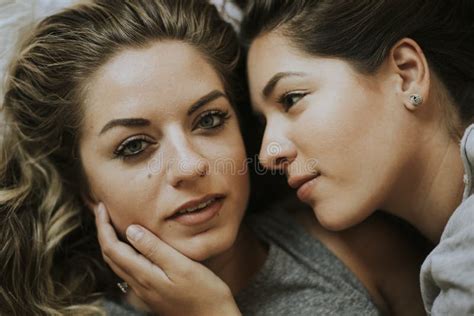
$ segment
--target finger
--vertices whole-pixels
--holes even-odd
[[[162,268],[168,276],[174,273],[180,273],[184,269],[189,269],[195,266],[196,263],[173,248],[159,238],[154,234],[145,228],[139,225],[132,225],[127,228],[126,234],[129,241],[140,253],[154,263]]]
[[[105,262],[109,265],[114,273],[124,281],[127,283],[128,288],[125,293],[132,291],[137,297],[146,302],[150,300],[159,304],[161,304],[162,300],[161,293],[153,288],[148,287],[140,283],[135,279],[124,271],[109,258],[105,256],[104,258]],[[117,284],[117,289],[122,291],[122,288]]]
[[[152,282],[156,288],[169,285],[169,279],[163,270],[158,266],[154,264],[136,251],[129,245],[119,240],[113,227],[110,223],[107,211],[103,205],[102,209],[98,209],[97,224],[99,243],[101,247],[104,259],[107,257],[109,261],[114,263],[114,265],[122,270],[124,274],[126,274],[144,287],[149,288]]]
[[[117,241],[120,242],[116,235],[115,230],[111,231],[107,224],[109,224],[109,217],[104,205],[101,202],[98,207],[94,209],[96,216],[96,223],[98,230],[99,244],[103,250],[109,243],[113,248],[113,244]],[[106,254],[104,252],[103,256],[104,260],[109,266],[116,275],[126,282],[127,282],[130,287],[135,288],[140,287],[139,283],[133,278],[117,264]]]
[[[118,277],[124,281],[127,282],[128,286],[134,290],[134,291],[138,291],[142,288],[143,288],[138,282],[127,273],[123,270],[117,265],[109,258],[106,256],[104,256],[104,260],[107,264]]]
[[[107,210],[106,210],[104,205],[101,202],[98,207],[95,209],[96,213],[96,223],[98,239],[101,246],[102,253],[107,253],[111,251],[118,246],[120,241],[117,236],[116,232],[110,221]]]

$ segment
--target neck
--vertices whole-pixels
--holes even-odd
[[[458,143],[454,140],[442,135],[440,132],[422,145],[415,160],[410,165],[401,177],[400,181],[395,185],[395,189],[385,208],[388,212],[402,218],[413,225],[428,239],[436,245],[439,241],[442,233],[450,217],[461,202],[464,188],[463,177],[464,171]]]

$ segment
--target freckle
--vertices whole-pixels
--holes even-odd
[[[148,175],[149,180],[152,176],[151,174],[148,174]]]

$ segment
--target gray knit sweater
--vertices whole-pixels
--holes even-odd
[[[463,201],[454,212],[450,218],[443,232],[439,243],[426,259],[422,266],[420,278],[422,294],[427,314],[437,316],[451,315],[456,316],[474,315],[474,187],[473,183],[474,175],[474,125],[470,125],[466,130],[460,146],[462,159],[464,164],[465,178],[465,185]]]
[[[236,297],[236,301],[243,315],[267,316],[310,315],[375,315],[379,314],[367,291],[350,270],[321,243],[310,235],[283,209],[277,208],[249,217],[248,222],[260,238],[269,245],[269,254],[262,268],[253,279],[248,287],[241,291]],[[105,306],[111,315],[142,315],[127,307],[108,301]]]

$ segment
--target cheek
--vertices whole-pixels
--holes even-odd
[[[236,200],[246,203],[248,198],[250,187],[249,181],[247,160],[244,143],[239,131],[236,127],[227,134],[228,137],[222,138],[222,142],[214,142],[214,147],[213,151],[215,154],[210,160],[211,169],[210,172],[223,177],[227,183],[227,187],[232,189],[232,194],[235,196]]]
[[[380,136],[383,131],[383,122],[384,110],[382,105],[367,101],[373,98],[370,94],[352,93],[350,99],[341,96],[333,92],[329,92],[324,94],[316,95],[307,106],[306,110],[300,114],[299,119],[295,122],[293,131],[295,131],[293,137],[300,150],[305,157],[311,157],[320,159],[322,164],[336,163],[349,164],[356,168],[364,166],[366,161],[371,159],[378,144],[381,140]]]
[[[317,159],[320,170],[324,175],[319,192],[322,201],[318,206],[321,210],[321,221],[333,229],[338,229],[349,226],[363,219],[379,206],[387,194],[391,185],[396,179],[401,170],[401,162],[403,146],[398,135],[396,116],[392,115],[387,105],[371,102],[369,96],[355,95],[350,102],[344,102],[340,99],[336,102],[321,103],[308,108],[294,128],[301,136],[295,136],[300,151],[305,157]]]
[[[352,214],[348,219],[354,216],[362,218],[382,201],[387,194],[387,187],[396,180],[397,174],[401,170],[397,160],[401,146],[397,146],[395,140],[387,136],[394,123],[387,122],[387,112],[382,104],[371,103],[363,96],[355,95],[350,103],[336,97],[331,98],[325,103],[312,104],[300,117],[293,130],[297,134],[293,135],[299,153],[306,159],[317,159],[317,168],[324,176],[318,192],[322,205],[332,205],[326,209],[339,209],[341,212],[324,214],[332,218],[328,222],[337,222],[343,213]],[[332,197],[337,197],[338,202]]]
[[[147,205],[151,205],[149,202],[150,197],[155,195],[149,193],[153,186],[148,179],[146,170],[125,170],[105,164],[96,164],[89,166],[85,166],[87,179],[92,193],[97,202],[103,202],[106,206],[112,221],[117,229],[122,232],[132,223],[142,224],[147,222],[152,212],[148,212]]]
[[[234,174],[238,171],[242,171],[243,167],[245,167],[246,157],[245,147],[237,121],[233,118],[228,124],[223,134],[216,138],[207,140],[202,148],[204,149],[208,148],[210,150],[203,150],[203,152],[207,152],[207,158],[211,163],[213,170],[220,174]]]

